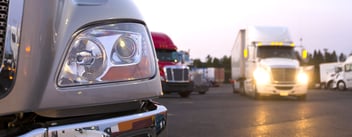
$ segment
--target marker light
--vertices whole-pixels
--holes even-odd
[[[248,56],[248,49],[244,49],[243,52],[243,56],[246,60]]]
[[[116,24],[112,24],[88,28],[80,31],[74,38],[69,46],[69,48],[58,77],[58,85],[63,87],[67,86],[84,85],[112,82],[127,81],[142,79],[146,79],[152,77],[156,74],[156,64],[150,38],[144,25],[135,23],[120,23]]]

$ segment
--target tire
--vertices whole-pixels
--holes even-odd
[[[346,89],[346,85],[343,81],[339,81],[337,84],[337,89],[341,91],[345,91]]]
[[[191,92],[192,91],[185,91],[183,92],[179,92],[178,94],[183,98],[185,98],[189,97],[189,96]]]
[[[254,93],[254,99],[257,100],[261,100],[262,98],[262,96],[257,92],[257,88],[255,86]]]
[[[232,91],[235,95],[236,93],[236,91],[233,84],[231,84],[232,86],[231,85],[232,89]]]
[[[197,92],[201,95],[207,94],[206,93],[206,91],[199,90],[201,91]]]
[[[245,96],[246,95],[245,91],[244,84],[242,81],[240,84],[239,93],[240,95]]]
[[[331,89],[329,90],[334,89],[333,86],[333,81],[329,81],[326,85],[326,89]]]
[[[307,97],[307,95],[300,95],[302,96],[297,96],[297,99],[303,101],[305,101]]]
[[[323,89],[327,89],[327,85],[324,81],[323,83],[320,83],[320,88]]]
[[[256,90],[254,94],[254,99],[257,100],[262,100],[262,97]]]

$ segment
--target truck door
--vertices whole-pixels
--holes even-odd
[[[346,83],[346,87],[348,88],[352,87],[352,63],[348,63],[350,64],[345,64],[344,68],[345,66],[344,78]]]
[[[249,92],[253,92],[254,91],[253,87],[254,81],[253,77],[253,73],[256,67],[257,59],[256,61],[255,49],[256,51],[255,47],[251,46],[249,46],[248,49],[248,58],[245,63],[245,76],[247,80],[246,81],[245,86],[246,90],[251,91]]]

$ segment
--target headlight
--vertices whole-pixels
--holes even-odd
[[[306,73],[302,71],[299,71],[297,75],[297,82],[301,84],[307,84],[308,82],[308,77]]]
[[[75,36],[71,43],[59,74],[58,81],[58,86],[66,86],[83,85],[101,83],[121,81],[125,81],[150,78],[154,76],[156,71],[155,61],[150,38],[144,25],[133,23],[119,23],[117,24],[112,24],[88,28],[81,31]]]
[[[257,84],[262,84],[260,85],[268,84],[271,80],[270,74],[269,70],[267,70],[261,67],[257,67],[253,74]]]

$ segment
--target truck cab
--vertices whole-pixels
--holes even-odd
[[[336,74],[335,84],[336,84],[334,88],[336,87],[338,90],[343,91],[349,88],[352,88],[352,56],[351,56],[347,58],[345,62],[342,63],[341,67],[338,67],[335,76]]]
[[[183,64],[176,47],[169,36],[163,33],[157,32],[151,32],[152,37],[154,44],[158,60],[158,64],[160,73],[162,87],[163,93],[170,93],[174,92],[178,93],[181,97],[188,97],[193,90],[193,83],[191,80],[190,74],[190,69],[187,65]]]
[[[299,66],[299,62],[295,53],[295,46],[291,39],[287,28],[283,27],[249,27],[246,29],[240,30],[232,51],[232,79],[236,80],[233,85],[234,91],[240,91],[240,93],[251,95],[256,98],[261,98],[261,96],[269,96],[273,95],[286,96],[295,96],[300,99],[305,100],[307,92],[307,88],[308,78],[303,69]]]
[[[167,109],[151,99],[159,97],[162,93],[156,56],[151,37],[144,19],[132,0],[1,0],[0,33],[0,136],[51,137],[78,136],[159,136],[165,134]]]
[[[330,63],[323,63],[319,64],[320,82],[320,87],[323,88],[328,89],[332,89],[336,88],[336,77],[338,77],[339,73],[342,71],[341,68],[342,63],[338,62],[334,62]]]

